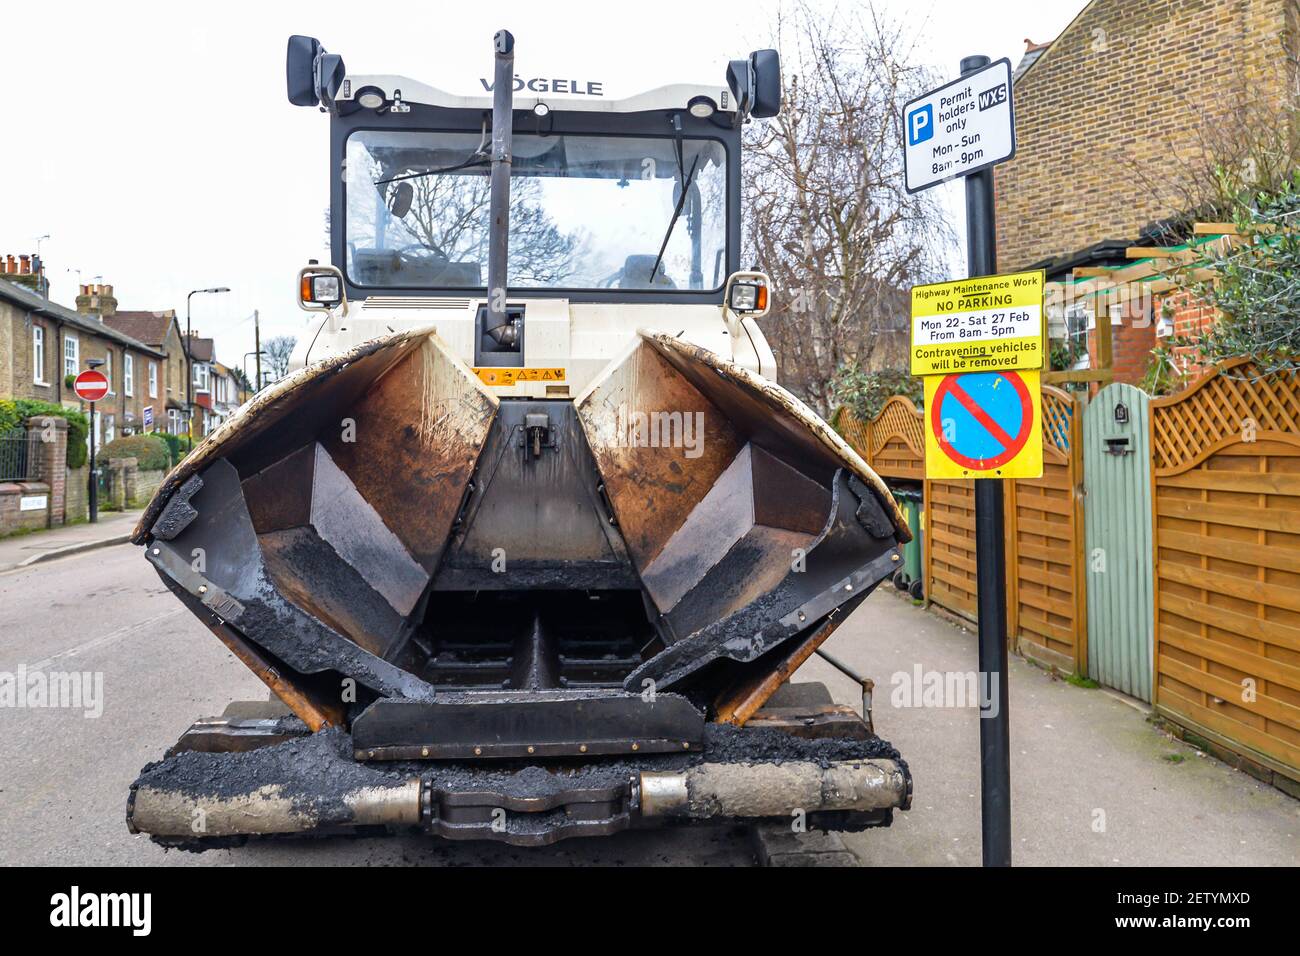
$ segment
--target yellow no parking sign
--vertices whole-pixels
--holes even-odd
[[[1035,271],[983,277],[912,287],[912,374],[924,376],[925,392],[926,478],[1035,478],[1043,474],[1040,374],[1046,347],[1043,316],[1044,272]]]

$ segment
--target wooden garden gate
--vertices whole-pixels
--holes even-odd
[[[1100,391],[1085,410],[1083,419],[1088,651],[1087,674],[1096,681],[1150,703],[1153,668],[1153,566],[1151,504],[1151,457],[1149,439],[1149,395],[1130,384],[1113,384]]]

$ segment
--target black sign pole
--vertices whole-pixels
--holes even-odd
[[[978,611],[978,647],[979,669],[989,691],[988,712],[982,710],[980,723],[982,844],[984,866],[1011,866],[1010,761],[1007,673],[1008,669],[1005,554],[1004,547],[1004,497],[1002,479],[976,479],[974,483]],[[972,277],[996,274],[996,245],[993,172],[991,167],[965,177],[967,220],[968,276]],[[963,58],[960,65],[962,77],[990,64],[988,56],[976,55]]]
[[[97,493],[96,450],[95,433],[96,429],[95,410],[96,403],[92,401],[90,405],[90,442],[88,499],[89,503],[89,523],[97,523]]]

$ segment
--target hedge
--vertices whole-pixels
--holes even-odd
[[[68,468],[75,469],[83,466],[87,459],[87,440],[89,432],[89,418],[82,412],[53,403],[30,399],[0,399],[0,434],[22,425],[31,417],[52,416],[64,418],[68,423],[66,463]]]
[[[104,446],[98,454],[106,461],[116,458],[137,458],[138,468],[143,471],[151,471],[166,470],[170,468],[171,458],[169,446],[160,436],[153,434],[140,434],[118,438]]]
[[[168,433],[154,433],[160,438],[164,440],[168,447],[170,456],[170,460],[173,465],[177,463],[188,454],[192,447],[192,440],[187,435],[176,435]]]

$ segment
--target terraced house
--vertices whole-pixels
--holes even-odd
[[[186,381],[185,359],[182,336],[175,309],[154,311],[118,311],[104,317],[105,324],[144,343],[165,354],[166,358],[162,363],[148,367],[148,394],[152,401],[152,415],[155,429],[173,434],[185,433]]]
[[[0,397],[33,398],[79,408],[81,404],[71,389],[71,381],[91,359],[100,359],[110,384],[108,397],[97,404],[95,424],[98,442],[105,443],[120,435],[145,431],[146,408],[158,402],[150,387],[158,390],[166,353],[106,323],[102,315],[116,311],[112,285],[83,286],[76,311],[47,299],[48,286],[39,258],[6,256],[0,274]]]

